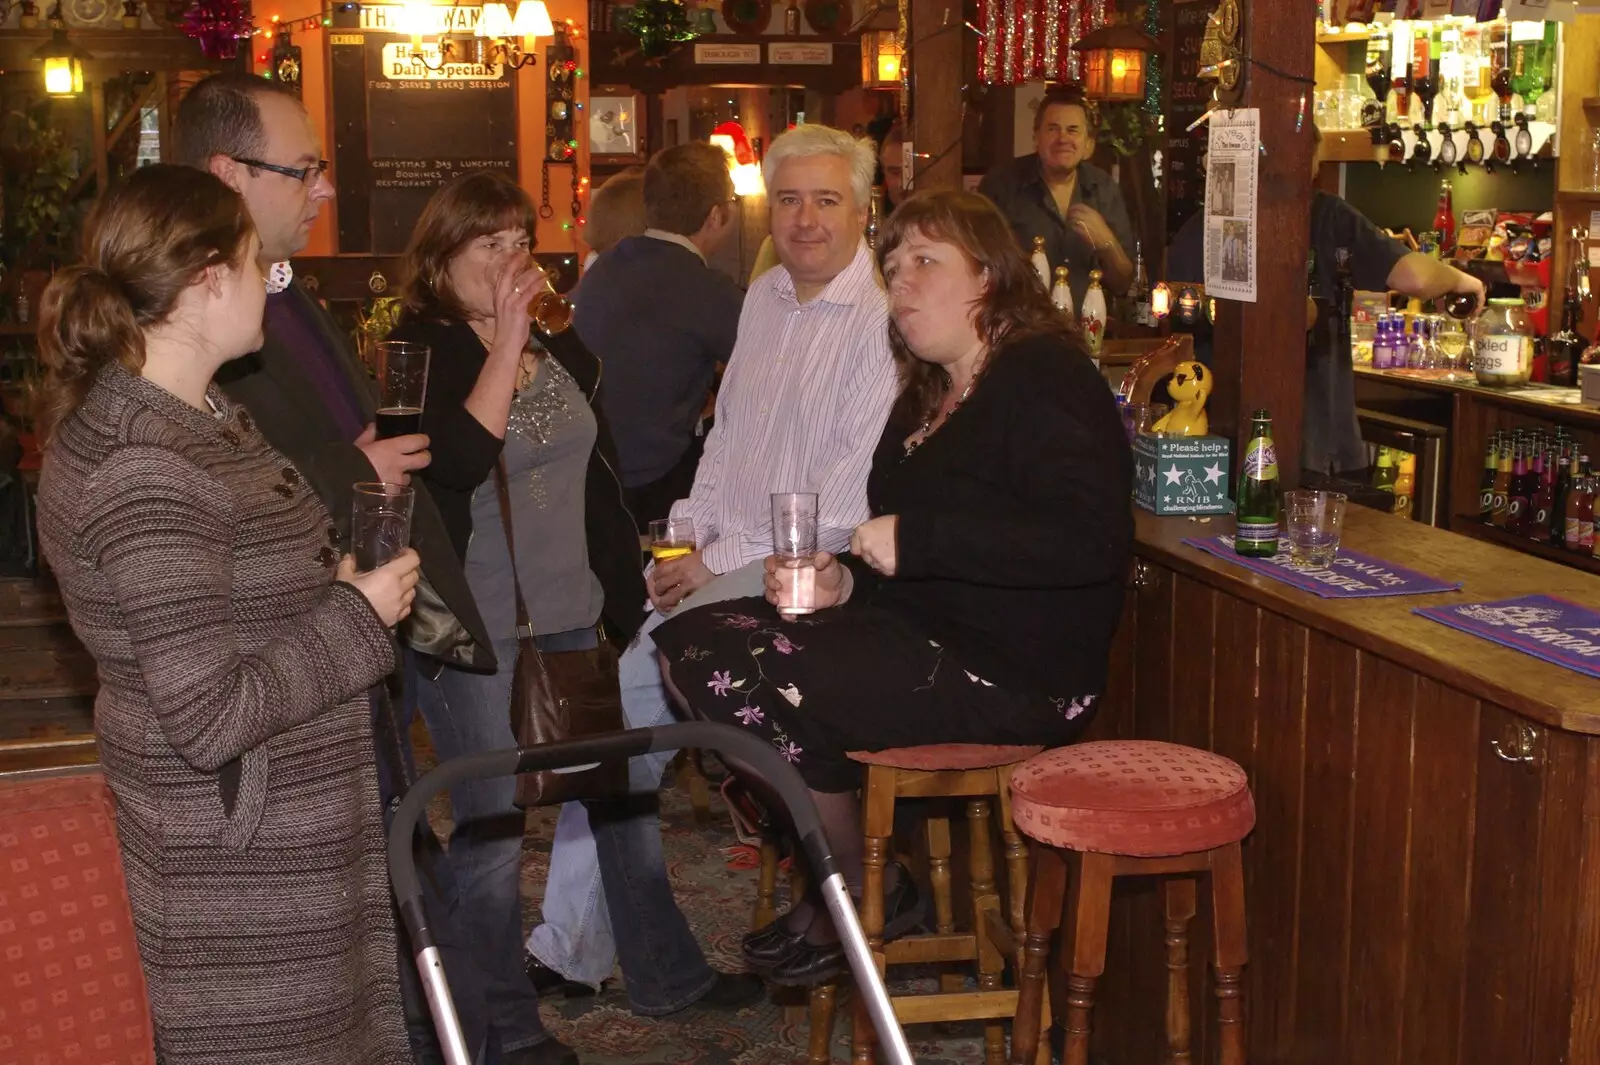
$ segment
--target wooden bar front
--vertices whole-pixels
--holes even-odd
[[[1251,1062],[1425,1065],[1490,1062],[1579,1065],[1600,1062],[1600,682],[1415,616],[1415,606],[1544,592],[1600,607],[1600,578],[1412,522],[1353,507],[1344,543],[1390,562],[1466,581],[1462,593],[1326,601],[1180,544],[1181,538],[1213,535],[1229,525],[1139,515],[1137,559],[1096,737],[1164,739],[1214,750],[1239,761],[1249,773],[1258,809],[1257,827],[1244,846],[1249,926],[1248,1041]],[[1112,1065],[1162,1060],[1164,966],[1163,925],[1154,884],[1120,885],[1095,1019],[1097,1051]],[[1209,930],[1201,918],[1191,924],[1191,1000],[1210,1016]],[[1215,1021],[1195,1024],[1196,1063],[1216,1060]],[[1531,761],[1513,761],[1522,740],[1531,741]]]

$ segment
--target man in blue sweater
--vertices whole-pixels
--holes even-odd
[[[574,323],[585,343],[606,367],[601,402],[615,439],[627,502],[642,533],[652,519],[666,517],[674,501],[689,495],[703,443],[696,431],[717,364],[726,361],[734,345],[744,292],[732,280],[706,263],[732,232],[734,197],[725,154],[720,148],[698,141],[658,152],[646,168],[643,193],[647,228],[643,235],[626,238],[600,256],[584,278]]]

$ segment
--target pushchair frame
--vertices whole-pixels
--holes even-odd
[[[891,1065],[914,1065],[882,976],[878,971],[842,874],[837,870],[810,793],[794,767],[766,742],[728,724],[687,722],[522,748],[511,748],[454,758],[435,767],[413,785],[397,807],[388,832],[389,871],[394,893],[447,1065],[474,1065],[460,1026],[439,950],[425,909],[411,841],[429,800],[442,791],[464,781],[548,770],[576,770],[596,763],[691,747],[723,754],[761,775],[785,807],[841,940],[855,984]]]

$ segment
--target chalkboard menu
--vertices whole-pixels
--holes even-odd
[[[1166,227],[1168,242],[1185,221],[1202,207],[1204,195],[1204,171],[1202,163],[1208,140],[1208,125],[1203,124],[1190,133],[1186,128],[1206,111],[1214,82],[1197,80],[1202,39],[1208,19],[1218,5],[1218,0],[1179,0],[1169,6],[1172,46],[1168,51],[1170,67],[1167,83],[1168,178]]]
[[[517,174],[517,119],[512,70],[501,64],[444,62],[432,45],[413,51],[410,38],[366,26],[371,12],[381,14],[382,4],[363,8],[360,32],[340,28],[330,34],[331,93],[334,124],[334,161],[338,198],[338,249],[340,253],[396,254],[403,251],[423,207],[440,186],[459,175],[476,169],[498,169]]]

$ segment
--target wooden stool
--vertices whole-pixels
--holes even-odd
[[[1241,972],[1247,960],[1244,887],[1239,843],[1254,826],[1255,808],[1244,771],[1231,760],[1203,750],[1155,741],[1090,742],[1050,751],[1021,765],[1010,778],[1016,826],[1029,837],[1033,860],[1028,890],[1025,956],[1010,1061],[1026,1065],[1039,1049],[1047,999],[1046,974],[1051,935],[1064,918],[1069,925],[1060,960],[1066,969],[1066,1039],[1062,1065],[1087,1065],[1095,985],[1104,968],[1112,882],[1118,876],[1162,876],[1168,969],[1166,1027],[1169,1062],[1190,1061],[1190,1008],[1188,1000],[1188,924],[1196,911],[1195,873],[1211,876],[1215,991],[1220,1028],[1222,1065],[1245,1065]]]
[[[906,1024],[985,1019],[986,1063],[1001,1065],[1004,1055],[1003,1019],[1014,1015],[1018,992],[1000,988],[1006,955],[1014,956],[1023,938],[1027,853],[1012,820],[1008,782],[1014,768],[1040,751],[1041,747],[941,744],[849,754],[867,768],[863,792],[864,871],[860,920],[881,974],[888,964],[976,961],[978,992],[965,992],[960,974],[942,975],[938,994],[893,996],[897,1017]],[[897,798],[964,797],[970,838],[969,874],[973,913],[971,931],[956,933],[951,890],[951,838],[948,817],[928,817],[926,827],[935,928],[932,933],[908,935],[884,945],[884,871],[890,856]],[[1010,928],[1001,916],[990,837],[990,815],[997,816],[1008,868]],[[875,1032],[862,1003],[857,999],[852,1045],[856,1065],[870,1065],[874,1058]]]

